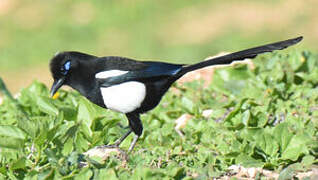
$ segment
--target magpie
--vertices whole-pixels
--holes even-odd
[[[143,127],[140,118],[140,114],[144,113],[156,107],[163,96],[174,82],[187,73],[208,66],[229,64],[235,61],[240,61],[249,58],[254,58],[259,54],[284,49],[301,41],[303,36],[299,37],[278,42],[256,47],[244,50],[218,57],[211,58],[205,61],[190,65],[182,64],[174,64],[162,62],[148,61],[139,61],[128,58],[115,56],[98,57],[96,56],[74,51],[67,51],[58,53],[51,59],[50,68],[54,81],[50,92],[52,97],[62,85],[67,85],[76,90],[90,101],[98,106],[125,114],[129,123],[129,131],[111,145],[106,145],[102,147],[118,147],[132,131],[135,135],[127,152],[132,151],[138,139],[142,135]]]

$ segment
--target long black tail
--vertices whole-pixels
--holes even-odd
[[[259,54],[265,53],[267,52],[271,52],[275,50],[280,50],[284,49],[301,41],[304,38],[301,36],[296,38],[278,42],[265,45],[248,49],[226,55],[213,58],[207,60],[196,64],[186,66],[177,74],[178,78],[191,71],[193,71],[207,66],[218,65],[223,65],[232,63],[234,61],[238,61],[243,60],[247,58],[254,58]]]

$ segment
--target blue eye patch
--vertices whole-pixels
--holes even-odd
[[[67,72],[70,68],[70,61],[67,61],[64,65],[64,68]]]
[[[67,61],[61,69],[61,73],[64,75],[66,75],[70,69],[70,65],[71,65],[70,61]]]

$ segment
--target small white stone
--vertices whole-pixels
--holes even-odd
[[[213,111],[212,109],[206,109],[208,110],[204,110],[202,113],[202,116],[206,118],[208,118],[212,115]]]
[[[240,170],[240,165],[231,165],[228,169],[232,171],[234,173],[238,173]]]
[[[189,120],[190,120],[192,116],[188,114],[184,114],[182,115],[177,119],[176,119],[175,123],[176,123],[175,129],[178,134],[183,138],[184,136],[183,132],[180,130],[185,127],[188,121]]]
[[[89,157],[99,157],[104,161],[111,155],[113,154],[114,155],[126,156],[126,155],[123,151],[118,148],[114,148],[100,147],[96,147],[92,149],[91,149],[84,153],[83,154]]]
[[[252,178],[256,177],[257,172],[256,168],[252,167],[253,168],[248,168],[247,171],[248,177]]]
[[[15,94],[14,97],[16,99],[20,97],[21,95],[20,91],[19,93]]]
[[[264,176],[269,177],[274,179],[278,179],[279,175],[279,174],[273,171],[262,169],[261,172]]]
[[[177,119],[176,119],[175,123],[176,121],[176,127],[174,128],[179,129],[180,129],[185,127],[188,121],[189,120],[190,120],[192,116],[188,114],[184,114],[182,115]]]

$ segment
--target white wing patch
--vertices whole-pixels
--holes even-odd
[[[132,81],[124,83],[105,88],[101,88],[101,91],[104,102],[107,108],[116,111],[123,113],[127,113],[131,112],[140,107],[145,97],[146,93],[146,88],[144,84],[139,82],[133,81]]]
[[[112,77],[122,75],[128,73],[128,71],[114,70],[108,70],[110,71],[105,71],[97,73],[95,76],[95,78],[104,79],[110,77]]]

